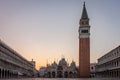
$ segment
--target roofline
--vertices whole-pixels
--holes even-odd
[[[120,47],[120,44],[119,46],[111,50],[110,51],[99,58],[98,59],[98,60],[103,57],[115,50]]]
[[[23,59],[24,60],[31,64],[30,61],[29,61],[21,55],[16,51],[13,49],[0,39],[0,45],[4,46],[6,48],[12,52],[16,55]]]

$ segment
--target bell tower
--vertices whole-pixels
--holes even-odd
[[[84,2],[82,14],[79,24],[80,25],[79,28],[79,77],[83,78],[87,78],[90,77],[90,29],[89,20],[86,8],[85,3],[86,2]]]

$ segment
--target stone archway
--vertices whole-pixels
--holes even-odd
[[[58,70],[57,75],[58,78],[62,78],[63,77],[62,72],[63,71],[59,71]]]
[[[77,78],[77,72],[74,72],[74,76],[72,77]]]
[[[7,73],[8,75],[8,79],[10,76],[10,74],[8,69]]]
[[[4,78],[4,68],[2,71],[2,78]]]
[[[55,72],[53,70],[52,74],[52,78],[55,78],[56,76]]]
[[[72,78],[73,78],[73,72],[70,71],[69,73],[69,77]]]
[[[6,79],[7,77],[7,70],[5,70],[5,75],[4,75]]]
[[[68,78],[68,72],[66,70],[64,73],[64,77],[67,78]]]
[[[57,77],[59,78],[63,78],[63,73],[62,70],[63,72],[63,67],[62,66],[58,66],[57,69]]]
[[[51,72],[48,72],[48,78],[51,78]]]

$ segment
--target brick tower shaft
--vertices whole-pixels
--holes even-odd
[[[90,73],[90,39],[88,38],[82,38],[80,39],[79,40],[79,66],[80,64],[79,69],[79,74],[80,76],[78,77],[84,77],[82,78],[89,77]]]

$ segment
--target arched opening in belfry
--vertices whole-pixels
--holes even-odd
[[[64,73],[64,77],[67,78],[68,78],[68,72],[66,70]]]
[[[52,78],[55,78],[56,75],[54,71],[52,73]]]

